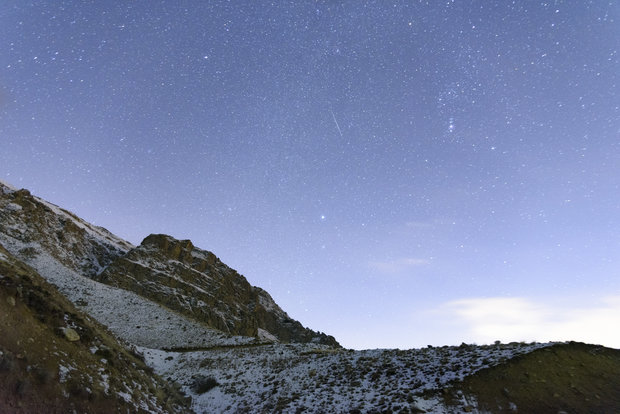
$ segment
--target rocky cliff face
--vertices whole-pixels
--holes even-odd
[[[245,278],[219,260],[213,253],[197,248],[188,240],[177,240],[167,235],[153,234],[144,239],[140,246],[134,248],[108,266],[94,278],[104,283],[130,290],[208,325],[230,334],[268,338],[274,337],[283,342],[313,342],[330,345],[338,345],[334,338],[305,328],[298,322],[291,319],[273,300],[267,292],[259,288],[251,286]]]
[[[103,228],[91,225],[69,212],[30,194],[27,190],[18,190],[0,183],[0,242],[13,254],[42,271],[45,264],[41,257],[50,257],[72,272],[132,292],[182,314],[189,318],[230,335],[254,336],[264,340],[275,340],[283,342],[311,342],[339,346],[333,337],[304,328],[299,322],[292,319],[277,305],[266,291],[250,285],[245,278],[219,260],[213,253],[194,247],[189,240],[177,240],[167,235],[149,235],[138,248],[115,236]]]

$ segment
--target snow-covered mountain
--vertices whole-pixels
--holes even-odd
[[[164,235],[150,235],[137,247],[49,202],[0,182],[0,348],[0,375],[0,405],[1,412],[38,412],[43,407],[56,412],[183,412],[187,411],[216,413],[265,412],[365,413],[396,412],[620,412],[620,351],[577,343],[467,345],[418,349],[353,351],[342,349],[333,337],[309,329],[288,317],[265,290],[250,285],[245,278],[221,262],[213,253],[195,247],[191,242]]]

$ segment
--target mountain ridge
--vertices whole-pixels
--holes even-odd
[[[591,413],[620,410],[620,350],[579,343],[522,343],[449,346],[404,350],[345,350],[331,337],[305,328],[289,317],[262,288],[251,286],[244,277],[220,261],[215,254],[195,247],[190,241],[159,234],[148,235],[137,247],[49,202],[0,182],[0,328],[0,372],[12,375],[0,375],[0,411],[23,412],[41,411],[49,399],[53,411],[123,412],[314,413],[374,413],[551,412]]]
[[[3,225],[0,239],[16,256],[33,261],[33,256],[46,252],[67,268],[94,280],[131,291],[205,325],[231,335],[242,335],[268,341],[276,340],[284,342],[313,342],[336,346],[340,346],[332,336],[310,330],[288,316],[273,300],[265,290],[250,285],[244,277],[223,263],[211,252],[197,248],[188,240],[179,240],[167,235],[148,235],[139,246],[134,246],[103,228],[89,224],[72,213],[33,195],[27,190],[1,185],[2,201],[0,215]]]

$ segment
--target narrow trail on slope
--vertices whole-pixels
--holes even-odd
[[[254,348],[264,346],[274,345],[276,343],[252,343],[248,344],[240,344],[238,345],[234,344],[220,345],[216,345],[208,347],[179,347],[165,348],[161,348],[162,351],[184,353],[206,351],[220,350],[231,349],[239,349]]]

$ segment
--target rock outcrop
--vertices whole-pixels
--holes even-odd
[[[140,246],[132,249],[125,255],[117,259],[94,277],[101,282],[129,290],[229,334],[260,337],[264,331],[283,342],[311,342],[339,346],[333,337],[304,328],[298,321],[293,320],[276,304],[268,293],[262,289],[251,286],[244,277],[220,261],[213,253],[197,248],[188,240],[177,240],[167,235],[153,234],[144,239]]]

